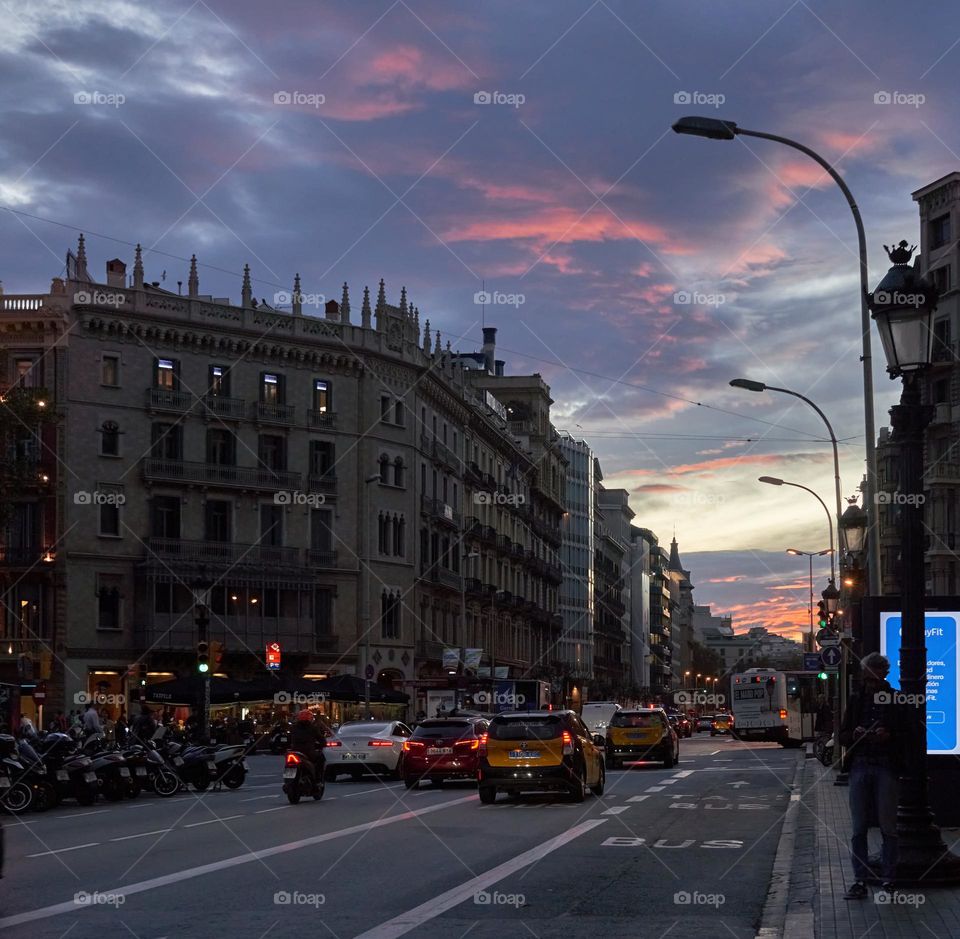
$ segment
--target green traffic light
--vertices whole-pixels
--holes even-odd
[[[825,672],[820,672],[817,676],[819,680],[827,680],[829,675]]]
[[[198,663],[198,669],[201,673],[205,673],[209,671],[209,664],[205,662]]]

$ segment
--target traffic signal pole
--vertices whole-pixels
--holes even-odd
[[[207,629],[209,622],[206,606],[198,604],[195,620],[198,632],[197,654],[198,658],[198,672],[200,676],[202,687],[199,732],[200,741],[205,741],[209,740],[211,695],[211,676],[209,658],[209,644],[207,638]]]

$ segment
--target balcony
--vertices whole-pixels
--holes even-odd
[[[564,576],[562,569],[555,565],[547,563],[545,567],[544,575],[546,579],[556,584],[559,584],[563,582]]]
[[[486,594],[485,586],[478,578],[467,578],[464,584],[465,590],[468,595],[476,596]]]
[[[221,418],[232,420],[241,420],[246,417],[247,409],[246,400],[209,394],[204,396],[203,403],[209,413]]]
[[[190,410],[196,399],[190,392],[163,388],[149,388],[147,392],[146,406],[152,410],[182,413]]]
[[[291,405],[258,402],[255,407],[255,419],[260,422],[288,425],[293,424],[295,408]]]
[[[924,484],[928,486],[939,483],[945,483],[960,484],[960,462],[940,460],[925,468],[923,479]]]
[[[464,478],[466,482],[478,488],[484,488],[484,474],[475,462],[469,462],[464,469]]]
[[[437,565],[421,570],[421,579],[437,585],[449,588],[457,591],[461,591],[463,587],[463,582],[460,574]]]
[[[526,550],[522,544],[518,542],[514,542],[511,547],[511,552],[513,556],[519,559],[525,559],[526,555]]]
[[[308,423],[311,428],[333,428],[336,424],[336,414],[326,410],[308,410]]]
[[[252,612],[248,615],[214,614],[210,631],[210,639],[226,640],[230,649],[263,649],[268,642],[280,642],[284,652],[308,654],[320,650],[320,643],[326,643],[335,638],[330,636],[317,637],[311,617],[287,616],[265,616]],[[170,651],[193,652],[196,647],[196,627],[192,613],[151,613],[136,622],[134,633],[136,643],[147,647],[154,651]]]
[[[512,543],[510,537],[506,535],[501,534],[496,536],[496,547],[498,551],[508,553],[510,552]]]
[[[465,538],[475,538],[479,539],[483,530],[483,526],[477,518],[471,516],[464,519],[464,529],[463,533]]]
[[[508,606],[512,605],[512,592],[504,590],[498,590],[495,596],[495,602],[499,605]]]
[[[445,647],[444,643],[433,640],[420,640],[416,643],[415,650],[415,658],[419,661],[441,661]]]
[[[454,452],[442,442],[428,434],[424,433],[421,436],[421,449],[435,460],[441,463],[456,473],[460,474],[461,462]]]
[[[459,513],[454,512],[453,508],[444,502],[424,496],[421,503],[422,512],[435,520],[459,529],[460,521]]]
[[[952,363],[958,360],[958,342],[948,340],[945,342],[935,337],[933,342],[932,359],[932,363]]]
[[[0,545],[0,565],[11,567],[30,567],[40,562],[42,553],[40,547],[21,547]],[[48,555],[51,559],[54,555]]]
[[[308,549],[307,554],[307,560],[310,566],[331,569],[336,569],[338,566],[337,560],[338,556],[336,550],[322,549]]]
[[[311,493],[335,494],[337,490],[337,477],[332,473],[325,473],[317,475],[311,474],[308,478],[308,486]]]
[[[148,457],[143,460],[144,479],[151,482],[197,483],[222,487],[276,491],[281,489],[298,490],[301,485],[301,473],[257,467],[244,467]]]
[[[244,544],[231,542],[197,541],[170,538],[148,538],[146,542],[148,556],[155,556],[163,559],[235,564],[240,563],[299,566],[299,549],[292,547]]]

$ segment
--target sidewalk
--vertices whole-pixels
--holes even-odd
[[[960,936],[960,888],[904,887],[893,904],[885,903],[886,896],[875,886],[869,886],[870,897],[857,901],[844,900],[844,894],[853,879],[849,857],[850,821],[848,806],[848,788],[833,786],[835,773],[813,758],[806,760],[802,776],[800,809],[784,939],[811,936],[811,919],[814,939],[872,939],[920,937],[924,939],[943,939]],[[955,846],[960,835],[957,829],[943,829],[943,838],[948,846]],[[870,833],[871,856],[880,852],[880,832],[874,828]]]

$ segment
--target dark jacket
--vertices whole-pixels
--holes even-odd
[[[908,742],[909,724],[904,705],[895,702],[894,698],[898,693],[887,682],[877,694],[868,693],[864,686],[850,696],[847,709],[842,719],[839,737],[840,744],[846,749],[845,770],[859,760],[886,765],[897,771],[903,771],[906,767],[906,755]],[[866,735],[854,740],[854,731],[858,725],[868,730],[877,725],[885,727],[891,736],[885,744]]]
[[[303,753],[311,761],[316,762],[322,758],[322,751],[325,746],[325,737],[313,722],[297,721],[293,726],[290,736],[290,749]]]

